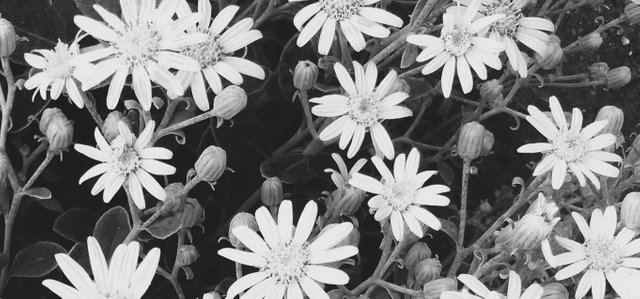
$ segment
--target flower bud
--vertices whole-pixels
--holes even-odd
[[[603,80],[607,78],[607,73],[608,73],[610,69],[607,63],[603,62],[596,62],[589,67],[589,77],[593,80]]]
[[[460,157],[464,159],[473,160],[477,158],[482,154],[483,148],[484,139],[486,130],[480,123],[474,121],[464,125],[461,129],[458,140],[457,152]]]
[[[554,282],[543,286],[543,293],[541,299],[568,299],[569,297],[569,293],[565,286],[561,283],[557,282]]]
[[[486,81],[481,85],[479,90],[481,98],[487,102],[497,106],[503,103],[504,97],[502,93],[504,88],[504,87],[499,80],[493,79],[495,80]]]
[[[428,245],[422,242],[416,242],[411,246],[406,255],[404,259],[404,264],[405,268],[410,272],[408,273],[414,273],[415,270],[419,262],[420,262],[431,257],[432,253]]]
[[[631,81],[631,71],[629,67],[625,66],[621,66],[610,70],[607,74],[607,84],[608,88],[616,89],[624,86]]]
[[[166,199],[162,202],[162,206],[161,211],[163,215],[167,215],[169,213],[177,213],[181,205],[182,201],[186,200],[187,194],[182,192],[184,188],[183,184],[179,182],[175,182],[168,185],[164,188],[166,196]]]
[[[345,215],[349,216],[354,214],[361,207],[364,200],[366,196],[366,192],[360,189],[356,188],[352,186],[348,186],[344,191],[338,198],[334,199],[333,204],[334,204],[333,208],[338,215]]]
[[[295,68],[293,77],[293,81],[294,85],[298,90],[305,91],[312,89],[317,80],[318,74],[318,67],[312,62],[307,60],[305,61],[299,61]]]
[[[548,70],[554,69],[560,62],[564,54],[563,50],[560,44],[560,40],[557,36],[552,34],[549,39],[546,49],[543,56],[537,53],[536,52],[535,57],[538,63],[543,69]]]
[[[128,118],[123,115],[120,111],[111,111],[108,115],[104,122],[102,128],[102,132],[107,142],[112,143],[110,142],[121,134],[118,128],[118,123],[122,122],[124,124],[131,130],[131,124],[128,119]]]
[[[182,245],[179,250],[176,259],[176,263],[180,266],[186,266],[190,265],[196,261],[200,256],[200,255],[195,246],[191,245]]]
[[[246,248],[243,243],[238,240],[232,232],[234,228],[241,226],[245,226],[254,231],[258,230],[257,222],[254,215],[244,212],[240,212],[234,216],[230,222],[228,235],[230,243],[236,248],[240,250]]]
[[[201,154],[194,166],[197,174],[202,180],[209,182],[216,182],[222,175],[226,168],[227,159],[226,152],[221,148],[213,145],[206,148]]]
[[[241,87],[234,85],[230,85],[222,90],[219,94],[215,96],[214,101],[214,111],[216,116],[222,119],[227,120],[232,118],[247,106],[247,95],[245,91]]]
[[[588,34],[580,39],[576,50],[581,51],[586,53],[590,53],[594,52],[600,47],[603,42],[603,38],[599,32],[593,32],[589,34]]]
[[[487,199],[486,199],[482,201],[479,207],[479,210],[482,212],[487,214],[492,212],[492,206],[488,201]]]
[[[74,129],[71,121],[67,119],[61,110],[57,108],[47,108],[42,114],[39,127],[41,132],[45,135],[49,145],[49,151],[57,153],[67,148],[72,143]]]
[[[632,2],[625,7],[624,12],[626,19],[629,23],[631,25],[633,25],[639,22],[640,22],[640,4],[639,4]]]
[[[7,57],[11,55],[16,49],[16,44],[20,38],[17,35],[13,26],[9,21],[5,19],[0,17],[0,57]]]
[[[600,131],[600,134],[610,133],[611,134],[616,135],[620,134],[623,125],[624,119],[624,112],[620,108],[613,106],[603,106],[599,111],[596,117],[595,121],[606,120],[608,121],[607,125]]]
[[[277,177],[272,177],[266,179],[263,183],[261,189],[261,197],[262,203],[266,206],[270,208],[274,208],[278,207],[283,200],[283,188],[281,180]]]
[[[181,216],[180,220],[183,228],[190,228],[196,226],[202,227],[202,223],[205,219],[205,215],[204,210],[197,200],[193,198],[186,198],[186,203],[183,205],[183,209],[180,216]]]
[[[631,192],[625,196],[621,205],[620,211],[622,224],[628,228],[633,230],[637,232],[640,231],[640,192]]]
[[[448,291],[456,291],[456,281],[451,278],[440,278],[428,282],[422,286],[424,299],[439,299],[442,293]]]
[[[484,135],[481,153],[482,157],[488,155],[491,151],[495,141],[494,135],[490,132],[486,130]]]
[[[441,264],[438,259],[432,258],[428,258],[418,263],[415,269],[415,280],[417,285],[423,285],[435,279],[440,278],[440,275],[442,268]]]

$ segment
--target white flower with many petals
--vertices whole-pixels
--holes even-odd
[[[173,94],[181,95],[185,92],[180,83],[166,68],[174,68],[179,70],[200,71],[200,64],[195,60],[179,52],[185,47],[202,42],[207,38],[205,34],[186,34],[185,30],[197,22],[198,16],[193,14],[189,17],[174,21],[172,19],[180,0],[163,0],[156,9],[156,0],[120,0],[123,18],[122,20],[99,5],[92,6],[96,12],[106,21],[107,25],[85,16],[75,16],[74,21],[77,26],[97,39],[108,44],[108,47],[81,54],[82,60],[89,61],[103,60],[94,66],[89,76],[81,80],[83,90],[88,90],[113,75],[111,79],[107,97],[107,108],[114,109],[118,102],[127,77],[132,72],[132,85],[136,96],[145,110],[150,110],[152,101],[152,81],[163,87]]]
[[[608,206],[604,213],[598,209],[593,210],[589,225],[580,213],[573,212],[572,215],[584,239],[582,244],[566,238],[555,236],[555,241],[569,251],[557,255],[553,255],[548,239],[542,242],[542,250],[545,258],[550,265],[555,268],[566,265],[568,266],[558,271],[555,276],[558,281],[570,278],[584,272],[576,288],[575,298],[583,298],[591,288],[593,299],[601,299],[605,297],[607,280],[615,292],[624,299],[637,298],[640,291],[640,257],[632,257],[640,253],[640,239],[633,240],[635,232],[625,227],[616,235],[617,217],[614,206]]]
[[[368,6],[376,3],[381,0],[320,0],[301,9],[294,18],[294,25],[301,31],[297,39],[297,45],[302,48],[319,31],[321,31],[319,41],[318,52],[323,55],[328,55],[338,26],[351,46],[358,52],[364,49],[366,44],[363,34],[378,38],[384,38],[390,36],[390,31],[380,24],[401,28],[403,24],[402,19],[385,10]],[[300,2],[308,0],[289,0],[289,2]]]
[[[453,86],[455,73],[459,79],[463,92],[468,94],[473,88],[473,77],[471,72],[472,68],[480,79],[484,80],[488,77],[485,65],[495,69],[501,69],[502,63],[497,55],[506,48],[503,43],[477,35],[496,21],[504,17],[503,13],[484,17],[474,20],[478,12],[481,0],[473,0],[469,7],[457,6],[451,8],[443,16],[443,26],[440,37],[423,34],[411,35],[406,38],[408,42],[425,48],[415,59],[419,62],[430,60],[422,70],[422,74],[428,75],[442,68],[441,83],[443,95],[449,97]]]
[[[83,99],[78,84],[74,78],[80,77],[79,69],[75,67],[80,63],[76,58],[80,50],[76,39],[69,45],[59,41],[53,50],[34,50],[38,55],[27,53],[24,54],[25,61],[32,67],[42,71],[33,75],[26,81],[24,85],[27,90],[36,89],[32,97],[32,101],[35,96],[39,92],[42,99],[47,99],[47,90],[50,86],[50,97],[55,100],[58,99],[62,92],[66,92],[73,103],[80,108],[84,107]]]
[[[557,98],[553,96],[549,99],[552,117],[551,119],[536,107],[531,105],[528,108],[530,115],[526,117],[527,121],[549,140],[548,142],[532,143],[521,146],[517,151],[521,153],[545,153],[544,157],[534,170],[533,175],[538,176],[551,170],[552,184],[553,189],[559,189],[564,182],[567,170],[571,171],[577,178],[581,186],[585,186],[586,182],[585,177],[589,179],[596,188],[600,189],[600,182],[594,173],[609,177],[616,177],[620,174],[617,168],[605,162],[618,162],[622,160],[619,155],[601,150],[616,143],[616,136],[610,133],[598,134],[607,124],[607,120],[597,121],[582,128],[583,117],[581,111],[577,108],[573,108],[570,126],[567,124],[567,120]]]
[[[320,283],[326,284],[343,285],[349,281],[348,275],[341,270],[325,265],[325,264],[342,260],[357,254],[358,248],[350,245],[332,248],[350,234],[354,226],[350,223],[341,223],[330,229],[309,243],[308,239],[313,229],[317,214],[317,205],[312,200],[307,203],[295,228],[293,224],[292,201],[286,200],[281,203],[278,213],[277,222],[273,219],[267,208],[261,207],[255,213],[257,223],[263,238],[246,226],[235,227],[232,232],[251,252],[242,251],[237,249],[227,248],[219,250],[218,254],[233,261],[241,264],[259,268],[257,272],[245,275],[232,284],[228,289],[227,298],[235,298],[239,293],[249,289],[242,298],[272,298],[303,299],[303,292],[310,298],[328,298]]]
[[[409,97],[407,93],[400,91],[387,95],[397,77],[396,71],[390,71],[376,88],[376,83],[378,75],[377,67],[372,63],[365,64],[366,70],[358,63],[354,61],[355,84],[345,67],[339,63],[334,63],[334,70],[342,87],[348,95],[333,94],[311,99],[310,102],[320,104],[312,107],[312,113],[321,117],[340,117],[322,131],[319,136],[321,140],[328,141],[340,135],[339,147],[344,150],[351,141],[347,155],[350,159],[356,154],[362,145],[366,131],[370,130],[374,147],[377,152],[382,152],[386,158],[392,159],[394,155],[394,147],[388,133],[381,123],[384,120],[408,117],[413,114],[409,109],[397,105]]]
[[[147,290],[155,274],[160,258],[160,249],[154,248],[148,252],[142,262],[138,266],[138,260],[140,252],[140,244],[134,241],[127,244],[118,244],[108,264],[98,241],[90,236],[87,241],[88,250],[93,279],[88,275],[82,267],[67,254],[56,254],[55,258],[60,268],[74,287],[49,278],[41,283],[63,299],[97,299],[101,298],[140,299]]]
[[[395,157],[393,174],[380,158],[374,156],[370,159],[382,176],[382,182],[369,176],[358,173],[352,175],[350,184],[365,191],[376,194],[368,202],[371,212],[375,212],[374,218],[380,222],[389,217],[393,234],[396,240],[401,240],[404,234],[405,224],[409,227],[410,231],[420,238],[424,235],[420,222],[436,230],[440,229],[441,223],[432,213],[421,207],[422,205],[437,206],[445,206],[449,205],[449,199],[441,194],[450,190],[448,186],[436,184],[423,187],[424,183],[436,173],[436,171],[425,171],[418,173],[420,161],[420,155],[417,149],[413,148],[407,157],[403,153]]]
[[[209,0],[198,0],[198,25],[193,28],[189,28],[188,31],[206,34],[206,41],[182,48],[181,53],[196,60],[199,64],[198,71],[180,70],[175,74],[185,89],[190,86],[193,97],[197,106],[204,111],[209,110],[210,104],[207,95],[206,81],[215,94],[221,93],[223,85],[220,76],[226,79],[234,85],[239,85],[243,83],[242,74],[259,79],[265,79],[265,73],[261,66],[244,58],[234,57],[233,53],[247,46],[262,37],[261,31],[252,29],[254,23],[252,18],[244,18],[225,31],[227,27],[238,11],[239,7],[234,5],[227,6],[218,13],[211,22],[211,5]],[[178,16],[187,18],[192,13],[186,1],[182,0],[181,5],[177,11]]]
[[[145,203],[142,187],[159,200],[164,201],[166,197],[164,189],[149,173],[156,175],[170,175],[175,173],[176,169],[172,166],[156,160],[167,160],[172,158],[173,154],[170,150],[159,147],[148,147],[154,133],[155,123],[151,120],[137,139],[123,122],[118,124],[120,135],[109,144],[97,127],[94,134],[97,144],[97,148],[81,144],[75,144],[74,148],[79,152],[101,163],[90,168],[79,180],[80,185],[86,180],[96,176],[101,175],[91,190],[91,194],[95,195],[104,189],[103,198],[104,202],[108,203],[119,189],[126,183],[133,200],[138,208],[145,209]]]
[[[542,297],[544,290],[539,284],[535,283],[532,284],[522,293],[522,284],[520,276],[515,271],[509,271],[509,278],[506,297],[502,294],[495,291],[490,290],[475,277],[473,275],[465,274],[458,275],[458,279],[469,289],[476,295],[471,295],[466,289],[460,292],[452,292],[448,291],[443,293],[440,298],[443,299],[500,299],[504,298],[509,299],[539,299]]]

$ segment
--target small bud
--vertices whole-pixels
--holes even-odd
[[[479,207],[479,210],[484,213],[488,213],[487,214],[492,212],[492,207],[490,203],[486,199],[482,201]]]
[[[226,168],[227,159],[226,152],[221,148],[213,145],[206,148],[201,154],[194,166],[197,174],[202,180],[209,182],[216,182],[222,175]]]
[[[625,7],[624,12],[626,19],[629,23],[631,25],[633,25],[639,22],[640,22],[640,4],[639,4],[632,2]]]
[[[238,240],[232,232],[234,228],[241,226],[245,226],[252,230],[257,232],[258,228],[257,222],[255,218],[252,214],[244,212],[240,212],[234,216],[230,222],[228,235],[230,243],[236,248],[240,250],[246,248],[243,243]]]
[[[406,269],[407,269],[409,273],[414,273],[415,269],[419,262],[420,262],[431,257],[432,253],[428,245],[422,242],[416,242],[411,246],[406,255],[404,259],[404,265]]]
[[[504,88],[504,87],[499,80],[494,79],[489,81],[484,82],[480,87],[480,95],[483,100],[494,105],[494,106],[498,106],[503,103],[504,97],[502,93]]]
[[[283,200],[283,188],[281,180],[277,177],[272,177],[266,179],[263,183],[261,189],[261,199],[263,204],[271,209],[277,208]]]
[[[483,148],[484,139],[486,130],[480,123],[474,121],[464,125],[461,129],[458,140],[457,151],[459,156],[464,159],[473,160],[477,158],[482,154]]]
[[[588,34],[580,39],[576,50],[581,51],[586,53],[590,53],[594,52],[600,47],[603,42],[603,38],[599,32],[593,32],[589,34]]]
[[[495,141],[494,135],[490,132],[486,130],[484,135],[482,147],[481,155],[484,156],[488,155],[491,151]]]
[[[435,279],[440,278],[440,273],[442,269],[441,263],[438,259],[432,258],[428,258],[418,263],[415,269],[415,280],[417,285],[423,285]]]
[[[554,282],[543,286],[543,293],[541,299],[568,299],[569,297],[569,293],[565,286],[561,283],[557,282]]]
[[[161,211],[163,215],[167,215],[169,213],[177,213],[183,202],[186,198],[187,194],[183,194],[182,190],[184,189],[184,185],[180,182],[176,182],[168,185],[164,188],[166,196],[166,200],[162,202],[162,206]]]
[[[9,21],[5,19],[0,17],[0,57],[7,57],[11,55],[15,51],[17,42],[20,38],[16,33],[13,25]]]
[[[235,85],[230,85],[222,90],[219,94],[215,96],[214,101],[214,111],[216,116],[220,118],[225,120],[229,120],[232,118],[245,108],[247,104],[247,95],[244,90],[240,87]]]
[[[426,283],[422,287],[424,299],[439,299],[442,293],[448,291],[456,291],[456,281],[451,278],[438,278],[440,279],[433,280]]]
[[[179,250],[176,259],[176,263],[180,266],[187,266],[193,264],[200,256],[200,255],[195,246],[191,245],[182,245]]]
[[[305,61],[299,61],[295,68],[293,78],[294,85],[298,90],[305,91],[312,89],[317,80],[318,74],[318,67],[312,62],[307,60]]]
[[[41,132],[45,135],[47,140],[49,143],[49,151],[56,153],[66,149],[72,143],[74,129],[71,121],[67,119],[67,118],[59,108],[47,108],[42,114],[39,127]]]
[[[624,112],[620,108],[613,106],[603,106],[599,111],[596,117],[595,121],[606,120],[608,121],[607,125],[600,131],[600,134],[610,133],[611,134],[616,135],[620,134],[624,121]]]
[[[563,50],[560,44],[560,40],[557,36],[552,34],[549,39],[545,53],[541,55],[536,52],[535,57],[537,61],[543,69],[548,70],[554,69],[560,62],[564,54]]]
[[[397,92],[402,92],[408,94],[410,94],[410,87],[409,85],[404,79],[397,76],[395,80],[393,82],[386,95],[390,95]]]
[[[640,231],[640,192],[631,192],[625,196],[621,205],[620,211],[622,224],[624,224],[628,228],[633,230],[637,232]]]
[[[348,186],[338,197],[334,199],[333,204],[333,208],[338,215],[345,215],[350,216],[357,212],[361,206],[366,196],[366,192],[360,189],[356,188],[352,186]]]
[[[625,66],[621,66],[610,70],[607,74],[607,85],[609,88],[616,89],[624,86],[631,81],[631,71],[629,67]]]
[[[202,227],[202,224],[205,218],[204,210],[197,200],[193,198],[186,198],[186,201],[181,212],[180,219],[182,227],[186,228],[190,228],[196,226]]]
[[[596,62],[589,67],[589,77],[593,80],[605,80],[610,69],[607,63],[603,62]]]
[[[128,118],[123,115],[120,111],[111,111],[108,115],[103,124],[102,129],[103,134],[108,143],[112,143],[110,142],[121,134],[118,128],[118,123],[123,122],[130,130],[132,129],[131,124],[128,119]]]

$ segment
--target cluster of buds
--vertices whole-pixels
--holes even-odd
[[[16,33],[13,25],[7,20],[0,16],[0,57],[7,57],[11,55],[15,51],[17,42],[21,39]]]
[[[411,246],[407,252],[403,263],[405,267],[411,276],[414,273],[417,266],[420,262],[426,259],[431,258],[432,254],[431,250],[426,243],[422,242],[416,242]]]
[[[219,147],[213,145],[206,148],[201,154],[195,163],[194,167],[197,175],[198,179],[214,184],[222,175],[226,169],[227,160],[226,151]]]
[[[559,64],[562,59],[564,52],[561,46],[561,42],[558,36],[551,34],[547,46],[543,56],[537,53],[536,52],[535,57],[538,63],[543,69],[547,70],[551,70],[555,68]]]
[[[464,160],[468,160],[470,161],[476,159],[481,156],[486,155],[490,152],[495,140],[493,134],[484,128],[480,123],[473,121],[462,126],[458,139],[457,150],[457,154]]]
[[[624,86],[630,82],[632,74],[630,68],[626,66],[620,66],[609,71],[606,77],[607,87],[612,89],[616,89]]]
[[[61,110],[57,108],[46,108],[42,114],[39,125],[39,128],[41,132],[46,138],[49,144],[49,151],[55,154],[67,149],[72,142],[74,129],[71,121],[67,119],[67,118]]]
[[[261,200],[264,205],[268,208],[273,215],[277,215],[277,210],[284,197],[283,192],[283,188],[281,180],[277,177],[266,178],[261,187]]]
[[[423,260],[416,265],[415,272],[415,285],[419,286],[423,286],[425,284],[438,278],[440,278],[440,274],[442,270],[442,266],[440,262],[437,258],[428,258]]]
[[[327,207],[333,215],[338,216],[346,215],[349,216],[355,214],[361,206],[366,196],[366,192],[358,188],[356,188],[348,184],[345,188],[339,188],[333,191],[330,198],[327,202]]]
[[[120,132],[117,124],[121,123],[127,127],[128,127],[131,132],[132,128],[131,124],[127,117],[123,115],[120,111],[115,110],[110,112],[107,117],[104,121],[102,128],[102,132],[107,142],[111,143],[114,139],[120,135]]]
[[[237,227],[244,226],[256,232],[258,231],[258,227],[256,219],[254,215],[249,213],[244,212],[240,212],[233,217],[230,222],[228,235],[229,241],[234,247],[240,250],[247,248],[242,242],[237,239],[237,237],[231,232]]]
[[[621,205],[620,211],[622,224],[626,227],[637,232],[640,232],[640,192],[629,192],[624,198]]]
[[[216,117],[218,117],[217,127],[221,126],[224,120],[230,120],[247,106],[247,95],[245,91],[241,87],[234,85],[230,85],[222,90],[219,94],[215,96],[214,101],[214,105],[213,112]]]
[[[307,60],[305,61],[299,61],[294,70],[293,77],[293,83],[295,88],[301,91],[307,91],[313,88],[316,82],[318,75],[319,70],[317,66],[312,62]]]

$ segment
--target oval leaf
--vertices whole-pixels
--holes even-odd
[[[126,210],[122,206],[117,206],[104,213],[96,223],[93,235],[98,241],[105,254],[106,259],[109,260],[115,248],[123,242],[131,229],[129,221],[129,216]]]
[[[447,185],[451,185],[454,183],[455,177],[455,172],[451,166],[444,162],[440,161],[437,163],[437,167],[438,173],[443,180],[444,180]]]
[[[44,276],[54,270],[57,266],[54,256],[59,253],[66,253],[66,250],[58,244],[46,241],[40,241],[24,248],[17,254],[11,268],[10,275],[16,277],[27,277],[32,278]]]
[[[150,225],[146,229],[152,236],[158,239],[165,239],[169,237],[179,231],[182,226],[181,223],[181,214],[174,214],[174,215],[157,220]]]
[[[293,184],[305,181],[313,176],[309,163],[309,158],[301,153],[288,153],[272,157],[261,164],[260,169],[262,176],[266,178],[277,177],[284,183]]]
[[[61,215],[55,220],[53,228],[56,233],[70,240],[77,242],[85,242],[87,237],[92,235],[95,226],[98,219],[98,214],[88,209],[76,208],[72,208]]]
[[[38,199],[49,199],[53,196],[50,190],[44,187],[37,187],[24,191],[24,194]]]

